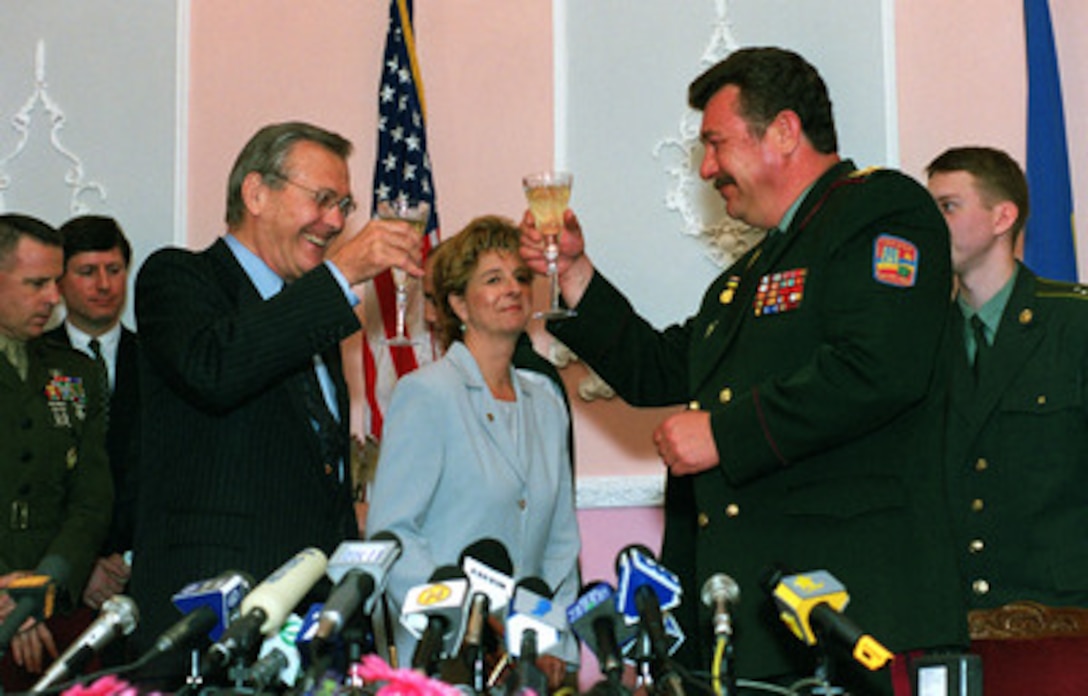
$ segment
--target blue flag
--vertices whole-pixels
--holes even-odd
[[[1036,273],[1047,278],[1069,281],[1077,281],[1072,191],[1061,87],[1048,0],[1024,0],[1024,13],[1028,75],[1027,158],[1026,172],[1031,199],[1031,209],[1024,240],[1025,263]]]

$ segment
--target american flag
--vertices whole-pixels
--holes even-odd
[[[412,0],[390,0],[390,17],[378,96],[377,152],[373,184],[372,212],[376,210],[378,202],[405,197],[429,203],[431,211],[424,240],[424,254],[437,244],[440,236],[430,161],[427,150],[425,127],[425,105],[412,25]],[[431,346],[422,318],[420,284],[411,282],[406,333],[422,342],[416,347],[393,347],[383,344],[381,339],[395,335],[395,290],[390,272],[385,272],[374,279],[371,292],[366,297],[367,331],[364,336],[362,355],[366,388],[366,423],[368,432],[380,438],[383,420],[383,412],[397,379],[431,358]]]

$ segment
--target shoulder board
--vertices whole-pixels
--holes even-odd
[[[1070,283],[1048,279],[1038,278],[1036,288],[1036,296],[1043,298],[1066,298],[1073,299],[1088,300],[1088,286],[1078,283]]]
[[[884,167],[876,166],[873,166],[856,170],[847,175],[849,179],[865,179],[874,173],[882,170]]]

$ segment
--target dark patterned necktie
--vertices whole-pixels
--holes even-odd
[[[88,344],[100,373],[100,376],[107,389],[109,388],[109,373],[108,368],[101,350],[101,344],[97,338],[91,338]]]
[[[305,408],[315,428],[319,441],[323,465],[339,472],[344,453],[344,445],[341,441],[339,424],[326,403],[315,369],[312,366],[302,371],[299,382],[302,387]]]

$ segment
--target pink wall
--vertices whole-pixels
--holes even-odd
[[[1026,152],[1026,77],[1021,0],[898,0],[896,7],[897,72],[902,169],[912,175],[923,179],[925,165],[948,146],[983,143],[1005,149],[1023,165]],[[1088,108],[1088,45],[1081,39],[1088,34],[1088,6],[1080,0],[1050,0],[1063,84],[1067,132],[1074,183],[1074,205],[1081,213],[1076,225],[1081,279],[1088,277],[1088,207],[1088,143],[1084,136],[1084,114]]]

